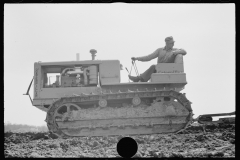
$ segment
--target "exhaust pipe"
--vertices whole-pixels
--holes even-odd
[[[95,58],[97,51],[95,49],[91,49],[90,52],[92,55],[92,60],[95,60]]]
[[[79,53],[77,53],[76,56],[76,61],[79,61]]]

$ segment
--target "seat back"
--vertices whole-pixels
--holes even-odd
[[[175,59],[174,63],[159,63],[156,65],[156,69],[157,73],[182,73],[184,72],[183,61],[183,55],[179,54],[175,57]]]

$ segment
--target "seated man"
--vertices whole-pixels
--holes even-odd
[[[132,60],[135,61],[135,60],[142,61],[149,61],[153,59],[158,57],[158,62],[156,63],[174,63],[175,58],[177,54],[179,54],[186,55],[186,51],[182,49],[179,49],[173,48],[175,40],[174,42],[173,37],[170,36],[170,37],[165,38],[166,45],[162,48],[159,48],[151,54],[141,57],[132,57]],[[152,65],[143,73],[136,77],[132,76],[129,75],[129,79],[133,81],[133,82],[137,82],[141,81],[142,82],[146,82],[151,78],[151,74],[154,73],[156,73],[156,68],[155,70],[156,65]]]

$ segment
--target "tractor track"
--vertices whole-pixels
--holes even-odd
[[[186,128],[192,121],[192,115],[191,102],[186,98],[184,94],[171,90],[163,91],[165,90],[158,90],[154,90],[140,91],[133,91],[123,92],[111,93],[111,90],[101,94],[83,94],[78,96],[64,97],[60,98],[53,103],[48,111],[46,119],[48,127],[50,131],[64,137],[67,136],[81,136],[92,135],[92,136],[105,135],[105,134],[110,135],[135,134],[134,133],[146,134],[161,133],[161,129],[166,130],[162,132],[167,132],[167,129],[170,132],[175,132],[183,128]],[[157,103],[156,100],[165,97],[170,97],[178,101],[172,103],[179,103],[189,112],[188,116],[184,115],[180,116],[165,116],[161,117],[153,116],[138,117],[134,117],[134,114],[128,117],[124,117],[121,125],[112,123],[111,125],[106,125],[105,121],[111,120],[110,118],[100,119],[88,118],[83,120],[89,121],[88,125],[83,126],[81,125],[76,125],[71,127],[71,124],[77,123],[77,121],[81,124],[81,121],[72,119],[65,119],[61,124],[68,123],[67,127],[59,127],[54,116],[54,115],[59,107],[64,104],[89,104],[94,105],[104,103],[111,101],[122,101],[132,99],[138,101],[139,97],[142,100],[152,98],[156,98],[155,103]],[[163,123],[158,123],[158,119],[154,120],[150,118],[167,118],[167,120],[162,119]],[[93,121],[98,121],[103,123],[103,125],[98,125],[92,126]],[[177,128],[171,130],[165,128],[170,125],[173,125],[172,128]],[[84,134],[81,134],[81,130],[85,129]],[[66,134],[68,131],[73,133],[72,135],[70,133]],[[137,121],[142,121],[140,125]],[[158,131],[151,131],[154,130],[158,130],[155,128],[159,128]],[[104,117],[108,116],[106,113]],[[74,134],[74,132],[75,131],[78,133]],[[146,120],[144,123],[144,117]],[[145,130],[147,132],[142,132]],[[62,131],[65,130],[66,132]]]

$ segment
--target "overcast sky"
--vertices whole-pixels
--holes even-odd
[[[236,34],[235,25],[235,4],[133,4],[115,3],[113,4],[4,4],[4,109],[4,122],[8,122],[21,124],[40,125],[45,124],[46,113],[32,106],[28,96],[23,96],[27,89],[33,77],[34,67],[34,62],[71,61],[76,60],[76,53],[80,53],[80,60],[90,60],[91,56],[89,52],[90,49],[97,49],[97,54],[96,59],[105,60],[118,59],[124,67],[131,68],[131,57],[145,56],[153,52],[157,49],[165,45],[164,39],[168,36],[173,36],[175,43],[175,48],[182,48],[186,50],[187,54],[184,58],[184,67],[188,83],[182,93],[186,93],[187,98],[193,103],[192,106],[195,117],[201,114],[229,112],[235,111],[235,38]],[[157,58],[148,62],[144,62],[136,61],[137,68],[140,73],[144,72],[151,64],[157,64]],[[121,70],[121,82],[128,82],[128,74],[126,70]],[[31,95],[33,97],[33,88],[30,89]],[[131,75],[136,75],[133,70]]]

